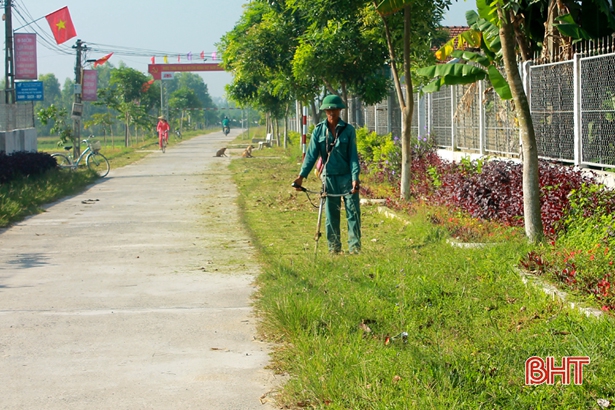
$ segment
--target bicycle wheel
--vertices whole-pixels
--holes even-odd
[[[57,164],[59,168],[70,168],[71,166],[71,162],[67,156],[63,154],[59,153],[55,153],[50,156],[55,159]]]
[[[97,152],[95,153],[91,153],[87,156],[86,163],[89,169],[96,172],[101,177],[105,177],[109,173],[110,167],[109,162],[105,156]]]
[[[163,138],[162,143],[162,152],[165,153],[168,142],[167,139]]]

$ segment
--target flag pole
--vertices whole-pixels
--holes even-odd
[[[41,20],[47,16],[43,16],[41,17],[36,19],[22,26],[15,29],[13,30],[15,31],[19,30],[28,26],[40,20]]]

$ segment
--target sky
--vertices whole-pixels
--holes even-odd
[[[62,86],[67,78],[74,79],[75,51],[72,47],[78,38],[91,48],[85,59],[97,59],[113,51],[114,53],[109,62],[116,66],[121,62],[146,74],[152,51],[169,54],[169,63],[176,63],[178,54],[184,55],[182,62],[186,62],[186,54],[190,52],[194,55],[193,63],[202,50],[208,55],[216,51],[216,44],[225,33],[232,30],[242,14],[246,0],[74,0],[13,0],[13,28],[16,33],[38,32],[38,75],[54,73]],[[53,39],[50,28],[44,16],[57,10],[67,5],[78,36],[58,46]],[[465,26],[465,11],[475,8],[475,0],[453,2],[442,24],[448,26]],[[223,72],[200,73],[212,97],[224,97],[224,86],[232,80],[231,75]],[[0,65],[4,68],[4,52],[0,57]],[[143,56],[125,55],[128,50],[132,54],[144,54]],[[41,17],[41,19],[28,26],[23,26]],[[155,63],[163,63],[158,56]]]

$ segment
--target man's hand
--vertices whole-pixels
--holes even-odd
[[[354,181],[352,181],[352,189],[351,193],[354,194],[354,193],[358,193],[360,189],[360,184],[358,180]]]
[[[302,186],[303,178],[302,176],[298,176],[293,182],[293,186],[294,186],[296,191],[302,191]]]

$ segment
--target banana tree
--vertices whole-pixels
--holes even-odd
[[[451,58],[455,58],[457,62],[453,62],[446,64],[438,64],[417,70],[417,74],[433,79],[430,83],[423,87],[421,91],[427,93],[439,91],[443,85],[451,85],[470,84],[481,80],[488,79],[501,99],[508,100],[512,98],[510,87],[498,68],[502,63],[501,43],[497,26],[479,17],[475,11],[467,11],[466,16],[470,29],[449,40],[434,54],[439,61],[445,61]],[[468,49],[475,50],[481,51],[468,51]],[[466,64],[470,62],[475,64]]]
[[[468,84],[488,77],[496,92],[504,99],[513,99],[520,129],[522,150],[523,169],[524,222],[526,235],[531,242],[539,242],[543,237],[543,228],[541,216],[538,159],[536,139],[528,101],[519,72],[515,50],[517,45],[520,31],[515,31],[514,23],[520,4],[514,0],[476,0],[478,14],[469,11],[466,15],[472,31],[459,38],[457,44],[463,48],[468,46],[480,49],[483,54],[461,50],[454,50],[453,42],[446,43],[438,52],[439,58],[458,57],[462,63],[446,64],[430,67],[420,70],[420,74],[435,78],[424,91],[436,91],[441,85]],[[506,79],[499,73],[498,66],[503,63]],[[464,60],[473,62],[478,65],[463,64]]]
[[[413,8],[422,10],[431,9],[435,15],[439,15],[451,4],[449,0],[384,0],[380,1],[376,0],[374,4],[383,21],[385,33],[391,64],[391,70],[398,100],[402,113],[403,121],[402,145],[402,159],[400,195],[402,199],[408,200],[410,198],[411,168],[411,133],[412,117],[414,109],[413,88],[411,73],[411,46],[410,42],[413,28]],[[392,36],[387,16],[403,10],[403,76],[406,88],[406,98],[404,96],[398,71],[398,62]]]

